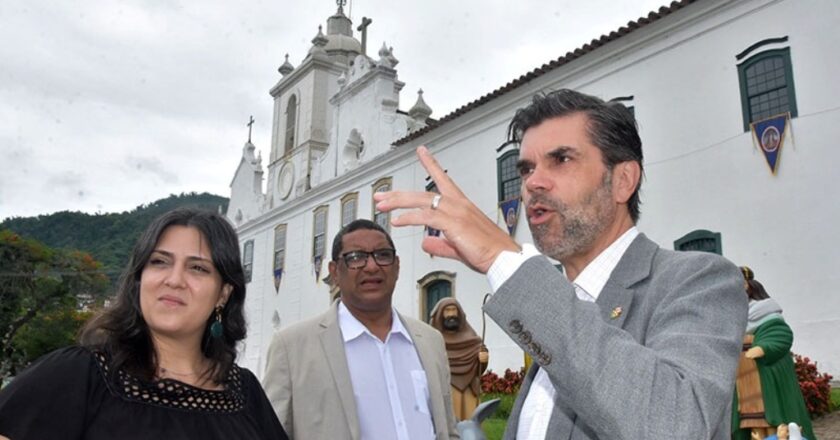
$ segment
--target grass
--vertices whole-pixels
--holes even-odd
[[[507,421],[516,398],[515,394],[486,393],[481,395],[481,402],[497,398],[501,398],[501,403],[493,415],[482,423],[482,428],[487,436],[488,440],[501,440],[503,436]]]
[[[503,436],[506,425],[506,420],[500,419],[491,418],[486,420],[482,424],[482,428],[488,440],[501,440]]]
[[[830,411],[835,411],[840,410],[840,388],[832,388],[830,392]]]

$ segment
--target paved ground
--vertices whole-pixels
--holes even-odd
[[[814,433],[817,439],[818,440],[840,440],[840,411],[835,411],[827,415],[813,421],[813,425]]]

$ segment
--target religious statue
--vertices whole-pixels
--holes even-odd
[[[775,434],[780,438],[787,438],[787,428],[794,425],[798,437],[800,428],[804,437],[815,440],[808,412],[802,395],[790,350],[793,342],[793,333],[782,316],[782,310],[778,303],[771,299],[760,282],[754,279],[753,271],[744,265],[741,269],[744,276],[746,293],[749,299],[748,323],[743,343],[743,349],[736,379],[736,387],[732,413],[732,440],[744,440],[752,438],[771,438]],[[777,426],[784,426],[784,432],[777,433]]]
[[[467,321],[464,311],[455,298],[443,298],[437,303],[432,312],[430,324],[443,334],[451,372],[451,391],[455,415],[458,420],[465,420],[470,418],[473,412],[478,405],[481,388],[480,378],[487,367],[489,359],[489,354],[481,339]]]
[[[801,429],[795,422],[790,422],[792,423],[786,425],[782,424],[778,426],[776,434],[768,437],[763,440],[808,440],[807,437],[802,436]]]

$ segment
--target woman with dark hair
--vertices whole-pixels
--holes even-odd
[[[736,383],[736,393],[733,405],[732,420],[732,440],[748,440],[754,432],[760,439],[775,434],[777,426],[794,422],[801,426],[803,436],[808,439],[815,440],[809,415],[802,395],[790,350],[793,342],[793,332],[782,316],[782,309],[776,301],[769,297],[762,284],[754,278],[754,273],[748,266],[741,267],[745,282],[745,290],[749,300],[748,323]]]
[[[53,439],[283,439],[287,438],[255,375],[235,364],[236,344],[246,336],[244,315],[245,281],[236,233],[224,218],[212,212],[193,209],[175,209],[155,219],[138,240],[122,278],[113,304],[86,324],[81,333],[79,346],[60,349],[43,357],[0,392],[0,440]]]

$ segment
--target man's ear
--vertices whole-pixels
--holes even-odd
[[[328,269],[330,276],[331,279],[335,281],[337,277],[337,265],[335,261],[329,261],[328,265]]]
[[[639,163],[635,161],[627,161],[616,164],[613,168],[612,175],[612,184],[614,202],[626,204],[637,189],[641,176],[641,169]]]

